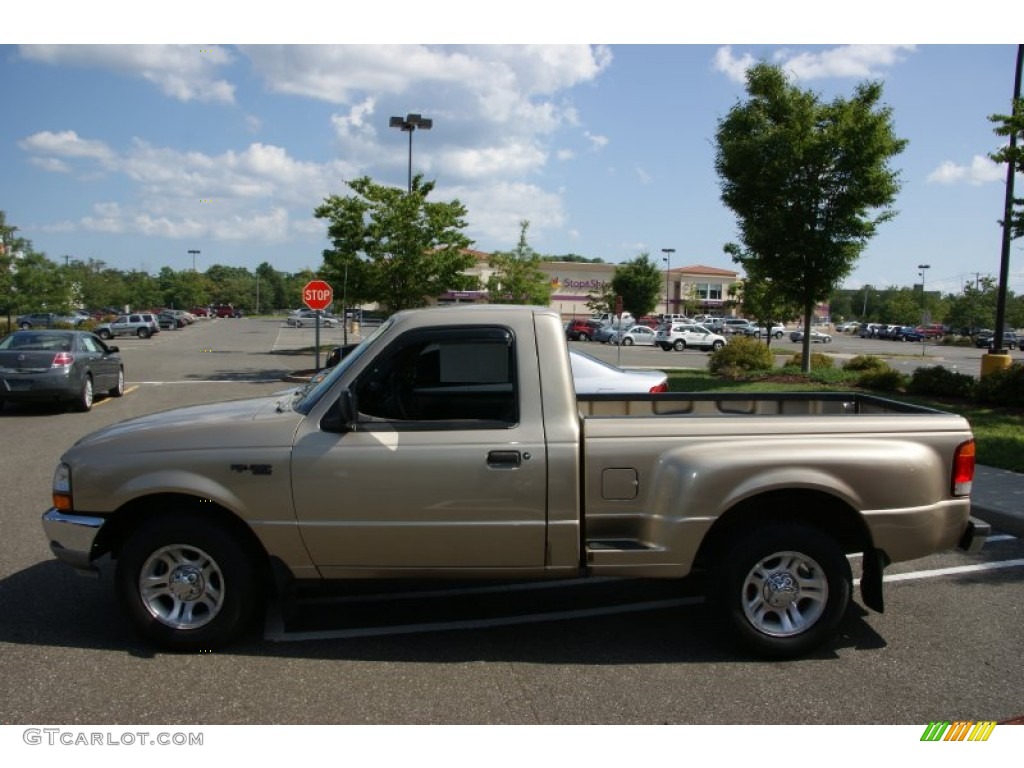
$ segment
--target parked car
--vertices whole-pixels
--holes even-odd
[[[743,333],[748,336],[752,336],[762,338],[769,336],[776,339],[782,338],[786,330],[784,325],[773,323],[768,330],[759,325],[753,325],[743,330]]]
[[[812,330],[810,336],[811,343],[832,343],[832,335],[816,330]],[[804,333],[801,329],[790,333],[790,338],[792,342],[799,342],[803,341]]]
[[[917,342],[925,340],[925,335],[918,329],[912,326],[900,326],[892,333],[892,340]]]
[[[298,328],[307,327],[315,327],[318,315],[321,327],[327,327],[332,328],[337,326],[338,322],[337,318],[326,316],[321,312],[306,309],[289,315],[286,320],[287,325]]]
[[[656,331],[645,325],[635,325],[623,331],[614,332],[613,336],[610,340],[610,343],[617,344],[621,344],[625,346],[638,345],[655,345]]]
[[[87,318],[81,316],[63,315],[55,313],[31,313],[19,316],[15,319],[15,325],[19,328],[23,329],[40,328],[52,328],[62,326],[75,326]]]
[[[624,369],[591,356],[577,350],[570,350],[570,363],[576,394],[639,394],[668,392],[667,376],[663,371]]]
[[[121,315],[111,322],[100,324],[94,329],[94,333],[102,339],[106,340],[116,336],[129,335],[134,335],[144,339],[160,332],[160,327],[156,316],[150,313],[130,313]]]
[[[975,346],[979,348],[988,348],[990,351],[994,349],[994,340],[995,336],[994,331],[985,330],[979,333],[975,339]],[[1021,341],[1014,331],[1005,330],[1003,334],[1003,346],[1007,349],[1011,350],[1017,348],[1024,349],[1021,345]]]
[[[704,326],[692,323],[682,323],[669,326],[664,326],[658,330],[655,340],[656,344],[666,351],[672,350],[681,351],[687,348],[695,348],[707,351],[716,351],[726,345],[726,340],[724,336],[717,334]]]
[[[600,322],[593,320],[572,320],[566,328],[566,335],[568,340],[577,341],[588,341],[594,338],[595,333],[603,327]]]
[[[609,343],[618,335],[618,329],[612,325],[608,324],[600,327],[594,334],[592,340],[599,343]]]
[[[106,345],[90,332],[67,330],[19,330],[0,340],[0,409],[5,402],[68,402],[78,411],[90,411],[97,392],[119,398],[124,392],[124,370],[118,347]]]
[[[853,333],[859,331],[862,324],[858,321],[848,321],[836,326],[836,332],[847,333]]]
[[[160,329],[175,330],[185,327],[186,323],[184,319],[167,312],[162,312],[155,315]]]
[[[721,321],[720,332],[724,334],[745,334],[751,328],[756,327],[756,325],[752,320],[737,318],[726,318]]]
[[[231,304],[221,304],[215,305],[210,308],[209,314],[211,317],[224,318],[240,318],[244,315],[241,310],[236,308]]]

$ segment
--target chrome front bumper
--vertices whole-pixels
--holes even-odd
[[[90,572],[95,571],[93,560],[100,554],[95,551],[95,542],[101,528],[106,521],[98,517],[63,513],[55,508],[51,508],[42,515],[42,524],[52,552],[59,559],[80,571]]]

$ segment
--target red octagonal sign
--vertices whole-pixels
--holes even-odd
[[[331,287],[326,281],[320,280],[312,280],[305,285],[302,294],[303,301],[311,310],[324,310],[333,302],[333,292]]]

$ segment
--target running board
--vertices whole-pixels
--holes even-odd
[[[636,539],[595,539],[586,541],[586,565],[591,566],[610,566],[621,565],[632,566],[641,565],[652,562],[660,562],[664,554],[664,548],[652,545]]]

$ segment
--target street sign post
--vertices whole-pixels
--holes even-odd
[[[322,280],[311,280],[305,286],[302,293],[303,302],[312,310],[317,312],[315,327],[315,370],[320,371],[320,313],[328,307],[333,301],[333,290],[327,282]]]

